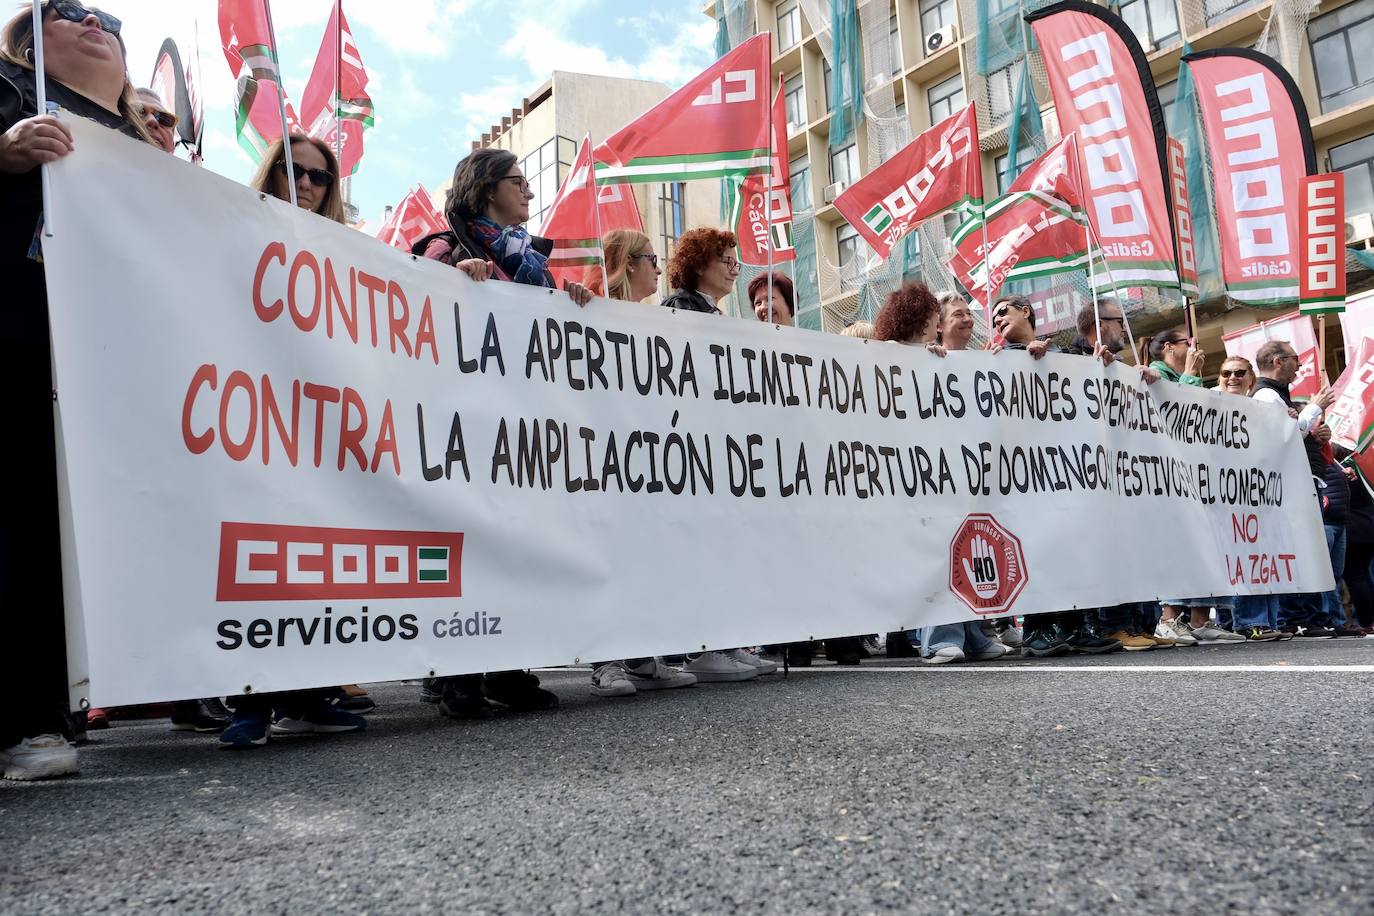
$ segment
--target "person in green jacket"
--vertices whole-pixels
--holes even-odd
[[[1152,361],[1150,365],[1163,378],[1169,381],[1199,387],[1203,387],[1202,369],[1206,353],[1195,347],[1183,331],[1172,330],[1162,333],[1150,341],[1149,350]]]

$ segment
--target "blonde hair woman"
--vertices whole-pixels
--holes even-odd
[[[602,240],[606,268],[610,277],[609,288],[604,284],[600,264],[587,268],[584,284],[596,294],[623,301],[642,301],[657,292],[661,271],[649,237],[641,232],[618,228],[607,233]]]
[[[293,177],[288,177],[284,141],[280,138],[270,144],[250,184],[253,189],[285,201],[290,201],[290,185],[295,183],[298,206],[339,223],[346,222],[337,161],[331,147],[322,140],[301,135],[292,135],[291,142]]]

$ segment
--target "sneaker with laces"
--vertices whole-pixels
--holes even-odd
[[[560,703],[557,694],[541,687],[538,677],[529,671],[517,670],[484,675],[484,688],[487,699],[501,704],[514,711],[523,712],[557,709]]]
[[[1244,635],[1224,630],[1209,621],[1202,626],[1191,629],[1192,634],[1199,644],[1214,645],[1223,645],[1244,643],[1246,639]]]
[[[420,691],[420,698],[422,702],[433,704],[438,704],[442,698],[443,686],[438,678],[430,677],[426,677],[421,680]]]
[[[1122,646],[1118,640],[1101,634],[1095,625],[1085,622],[1076,631],[1068,636],[1068,643],[1073,652],[1087,654],[1104,654],[1121,650]]]
[[[730,650],[725,650],[724,654],[736,660],[754,667],[758,672],[760,676],[774,674],[778,667],[776,663],[763,658],[751,650],[738,648]]]
[[[981,652],[971,653],[966,653],[967,659],[977,661],[985,661],[998,659],[1010,654],[1014,654],[1014,650],[1002,643],[995,640],[993,640],[988,647]]]
[[[213,701],[202,699],[181,701],[175,704],[170,718],[172,731],[191,731],[199,733],[209,733],[222,732],[230,724],[231,716],[226,709],[221,715],[222,706],[217,699]]]
[[[1265,627],[1255,626],[1244,629],[1243,636],[1248,641],[1270,641],[1284,638],[1282,632]]]
[[[679,668],[667,665],[660,657],[655,657],[637,667],[625,666],[630,681],[637,691],[681,688],[693,686],[697,683],[697,677]]]
[[[367,721],[360,715],[341,709],[327,700],[321,700],[310,704],[301,710],[290,710],[287,714],[276,717],[272,724],[272,733],[277,734],[329,734],[366,730]]]
[[[267,714],[234,712],[229,725],[220,735],[219,740],[225,750],[244,750],[265,745],[268,741],[270,726],[270,718]]]
[[[620,663],[608,663],[598,666],[593,670],[591,678],[590,693],[595,696],[606,697],[614,697],[633,696],[636,692],[636,686],[632,682],[625,669]]]
[[[1308,639],[1328,639],[1336,637],[1336,630],[1318,625],[1300,627],[1297,634],[1298,637]]]
[[[1156,640],[1139,633],[1133,633],[1126,630],[1117,630],[1106,634],[1107,638],[1116,639],[1125,651],[1146,651],[1156,649]]]
[[[695,676],[699,682],[705,683],[716,682],[734,682],[757,678],[760,673],[758,668],[742,660],[738,660],[727,653],[718,651],[710,651],[702,653],[686,665],[683,670]]]
[[[495,710],[482,692],[482,676],[465,675],[446,679],[436,679],[433,686],[438,688],[440,696],[438,703],[439,714],[447,718],[469,720],[491,719],[495,714]]]
[[[1176,617],[1171,620],[1160,620],[1153,635],[1158,639],[1170,640],[1181,646],[1196,646],[1198,642],[1187,622],[1181,617]]]
[[[1027,631],[1022,646],[1024,653],[1033,657],[1053,657],[1067,655],[1072,651],[1067,639],[1054,627],[1043,627]]]
[[[1013,649],[1020,648],[1023,644],[1023,633],[1021,629],[1013,626],[1005,629],[999,634],[999,638],[1003,645]]]
[[[24,781],[49,779],[78,773],[77,749],[63,736],[56,734],[45,734],[22,739],[17,745],[0,750],[0,771],[5,779]]]
[[[961,648],[953,646],[947,646],[939,649],[928,655],[922,655],[921,661],[928,664],[939,664],[962,661],[965,660],[965,655]]]

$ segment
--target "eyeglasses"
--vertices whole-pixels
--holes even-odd
[[[1009,310],[1012,306],[1012,303],[1004,303],[995,309],[993,315],[993,319],[996,320],[1001,318],[1007,315]]]
[[[1187,338],[1177,338],[1164,341],[1163,345],[1187,344],[1188,342]]]
[[[515,182],[522,192],[526,192],[530,191],[530,185],[526,178],[522,175],[512,175],[502,177],[499,181],[508,181]]]
[[[71,0],[50,0],[48,8],[55,12],[60,18],[77,23],[83,22],[88,16],[95,16],[103,30],[113,35],[119,35],[122,25],[121,20],[109,14],[99,10],[87,8]]]
[[[160,127],[170,130],[175,129],[179,122],[179,118],[176,115],[166,111],[152,108],[143,108],[143,114],[154,118]]]
[[[1291,360],[1295,362],[1299,362],[1299,358],[1295,353],[1290,355],[1283,355],[1277,358],[1281,361],[1286,361]]]
[[[1219,374],[1220,378],[1226,379],[1229,378],[1243,378],[1249,374],[1249,369],[1231,369],[1233,370],[1222,369]]]
[[[732,272],[739,269],[741,265],[737,259],[728,256],[719,258],[720,262],[726,265],[728,270]]]
[[[630,256],[633,258],[638,258],[646,260],[654,267],[658,268],[658,257],[656,253],[650,252],[646,253],[637,253]]]
[[[309,169],[299,163],[293,162],[292,167],[295,180],[299,181],[302,177],[308,176],[311,184],[316,187],[323,188],[328,188],[333,184],[334,175],[326,169]],[[285,175],[287,162],[283,159],[276,162],[276,168]]]
[[[1124,316],[1101,316],[1100,321],[1104,323],[1111,322],[1116,322],[1124,325]]]

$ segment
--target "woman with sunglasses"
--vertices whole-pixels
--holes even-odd
[[[1152,361],[1150,366],[1166,380],[1198,387],[1203,387],[1202,371],[1206,352],[1193,346],[1189,337],[1181,331],[1167,331],[1152,339],[1149,345],[1149,353]]]
[[[0,774],[10,779],[43,779],[77,771],[77,757],[66,717],[67,685],[58,524],[58,505],[47,298],[41,254],[42,197],[39,167],[73,153],[72,134],[57,116],[38,110],[32,11],[27,4],[0,29],[0,274],[6,278],[5,319],[0,324],[0,389],[5,392],[10,437],[24,446],[0,450],[0,472],[6,480],[22,482],[0,524],[0,612],[6,619],[0,668],[5,703],[0,706]],[[41,5],[47,101],[74,116],[83,117],[139,140],[148,140],[136,108],[134,88],[128,80],[119,19],[67,0],[52,0]]]
[[[291,147],[293,175],[288,177],[283,140],[279,139],[270,144],[250,184],[254,190],[269,194],[283,201],[289,201],[291,185],[295,185],[297,206],[339,223],[346,221],[341,190],[337,179],[338,167],[332,148],[322,140],[301,135],[291,137]]]
[[[1256,382],[1256,375],[1249,360],[1243,356],[1229,356],[1224,360],[1219,373],[1219,382],[1216,390],[1244,397],[1250,396]]]
[[[584,278],[584,285],[596,294],[619,300],[641,302],[656,292],[661,271],[649,237],[635,230],[617,229],[606,234],[601,242],[605,263],[610,278],[609,289],[603,279],[600,265],[589,267]]]

